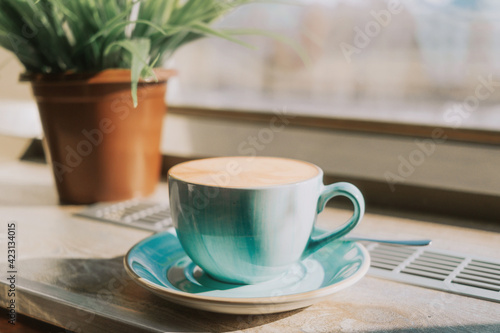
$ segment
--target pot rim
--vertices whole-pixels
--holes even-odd
[[[20,82],[45,83],[51,83],[70,82],[92,84],[123,83],[131,83],[131,73],[130,69],[105,69],[105,70],[93,72],[80,72],[50,73],[46,74],[42,73],[36,73],[26,72],[21,74],[19,78]],[[158,68],[153,69],[157,79],[157,82],[154,77],[145,78],[141,78],[139,82],[142,83],[159,83],[166,82],[171,77],[176,75],[177,71],[172,69]]]

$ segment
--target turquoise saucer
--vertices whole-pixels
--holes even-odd
[[[330,243],[300,262],[292,266],[285,274],[272,280],[252,285],[238,285],[221,282],[210,277],[191,261],[182,248],[173,229],[153,235],[143,240],[131,248],[123,260],[127,272],[135,282],[158,295],[172,302],[194,308],[215,312],[235,314],[260,314],[281,312],[306,307],[340,290],[347,288],[361,279],[368,270],[370,261],[368,252],[362,245],[351,241],[341,240]]]

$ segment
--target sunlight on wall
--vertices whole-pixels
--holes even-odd
[[[32,96],[29,83],[20,83],[18,77],[24,70],[23,66],[17,60],[12,53],[0,48],[0,99],[14,99],[31,100]]]

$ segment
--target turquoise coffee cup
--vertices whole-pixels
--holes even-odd
[[[185,251],[192,261],[212,277],[221,281],[238,284],[254,284],[275,278],[287,271],[293,264],[309,255],[324,245],[345,235],[353,229],[364,215],[364,200],[360,191],[352,184],[342,182],[323,186],[323,172],[317,165],[295,160],[264,157],[227,157],[193,161],[179,164],[171,169],[168,176],[171,214],[178,238]],[[333,231],[313,237],[312,234],[317,216],[324,208],[328,200],[336,196],[344,196],[350,199],[354,207],[354,214],[345,224]],[[286,166],[304,166],[308,174],[297,181],[300,177],[287,178],[287,174],[294,174]],[[258,180],[254,183],[255,169],[259,170],[261,164],[266,169],[270,163],[273,176],[270,182],[266,177],[266,170],[258,175],[264,182]],[[218,165],[216,171],[199,170],[199,165]],[[251,165],[254,169],[247,172],[246,168]],[[235,187],[231,179],[237,179]],[[280,178],[275,182],[273,177]]]

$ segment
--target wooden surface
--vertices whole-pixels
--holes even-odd
[[[65,329],[48,324],[42,321],[37,320],[23,315],[18,315],[15,325],[10,324],[4,320],[0,321],[0,332],[3,333],[67,333],[72,333],[69,331],[65,331]],[[8,314],[6,310],[2,308],[0,311],[0,318],[6,318]]]
[[[238,316],[214,314],[180,307],[172,304],[139,287],[125,275],[121,261],[127,250],[138,241],[151,233],[71,216],[82,207],[58,206],[47,166],[24,163],[16,163],[0,170],[0,234],[4,242],[7,222],[14,220],[18,226],[19,279],[17,300],[19,305],[19,312],[74,331],[91,332],[235,331],[254,332],[352,332],[367,331],[478,332],[500,332],[500,304],[384,280],[368,276],[352,287],[332,296],[325,301],[304,309],[275,315]],[[437,223],[417,218],[409,219],[369,213],[356,230],[356,234],[369,235],[376,237],[430,238],[434,240],[433,247],[500,259],[500,233],[473,228],[474,221],[441,220]],[[319,225],[331,228],[341,223],[350,215],[349,211],[329,208],[319,216]],[[0,271],[5,272],[5,255],[0,255]],[[3,304],[5,297],[5,284],[0,284],[0,296]],[[158,197],[163,197],[165,184],[161,186]],[[40,297],[40,291],[51,297]],[[57,302],[61,298],[65,298],[65,303]]]

